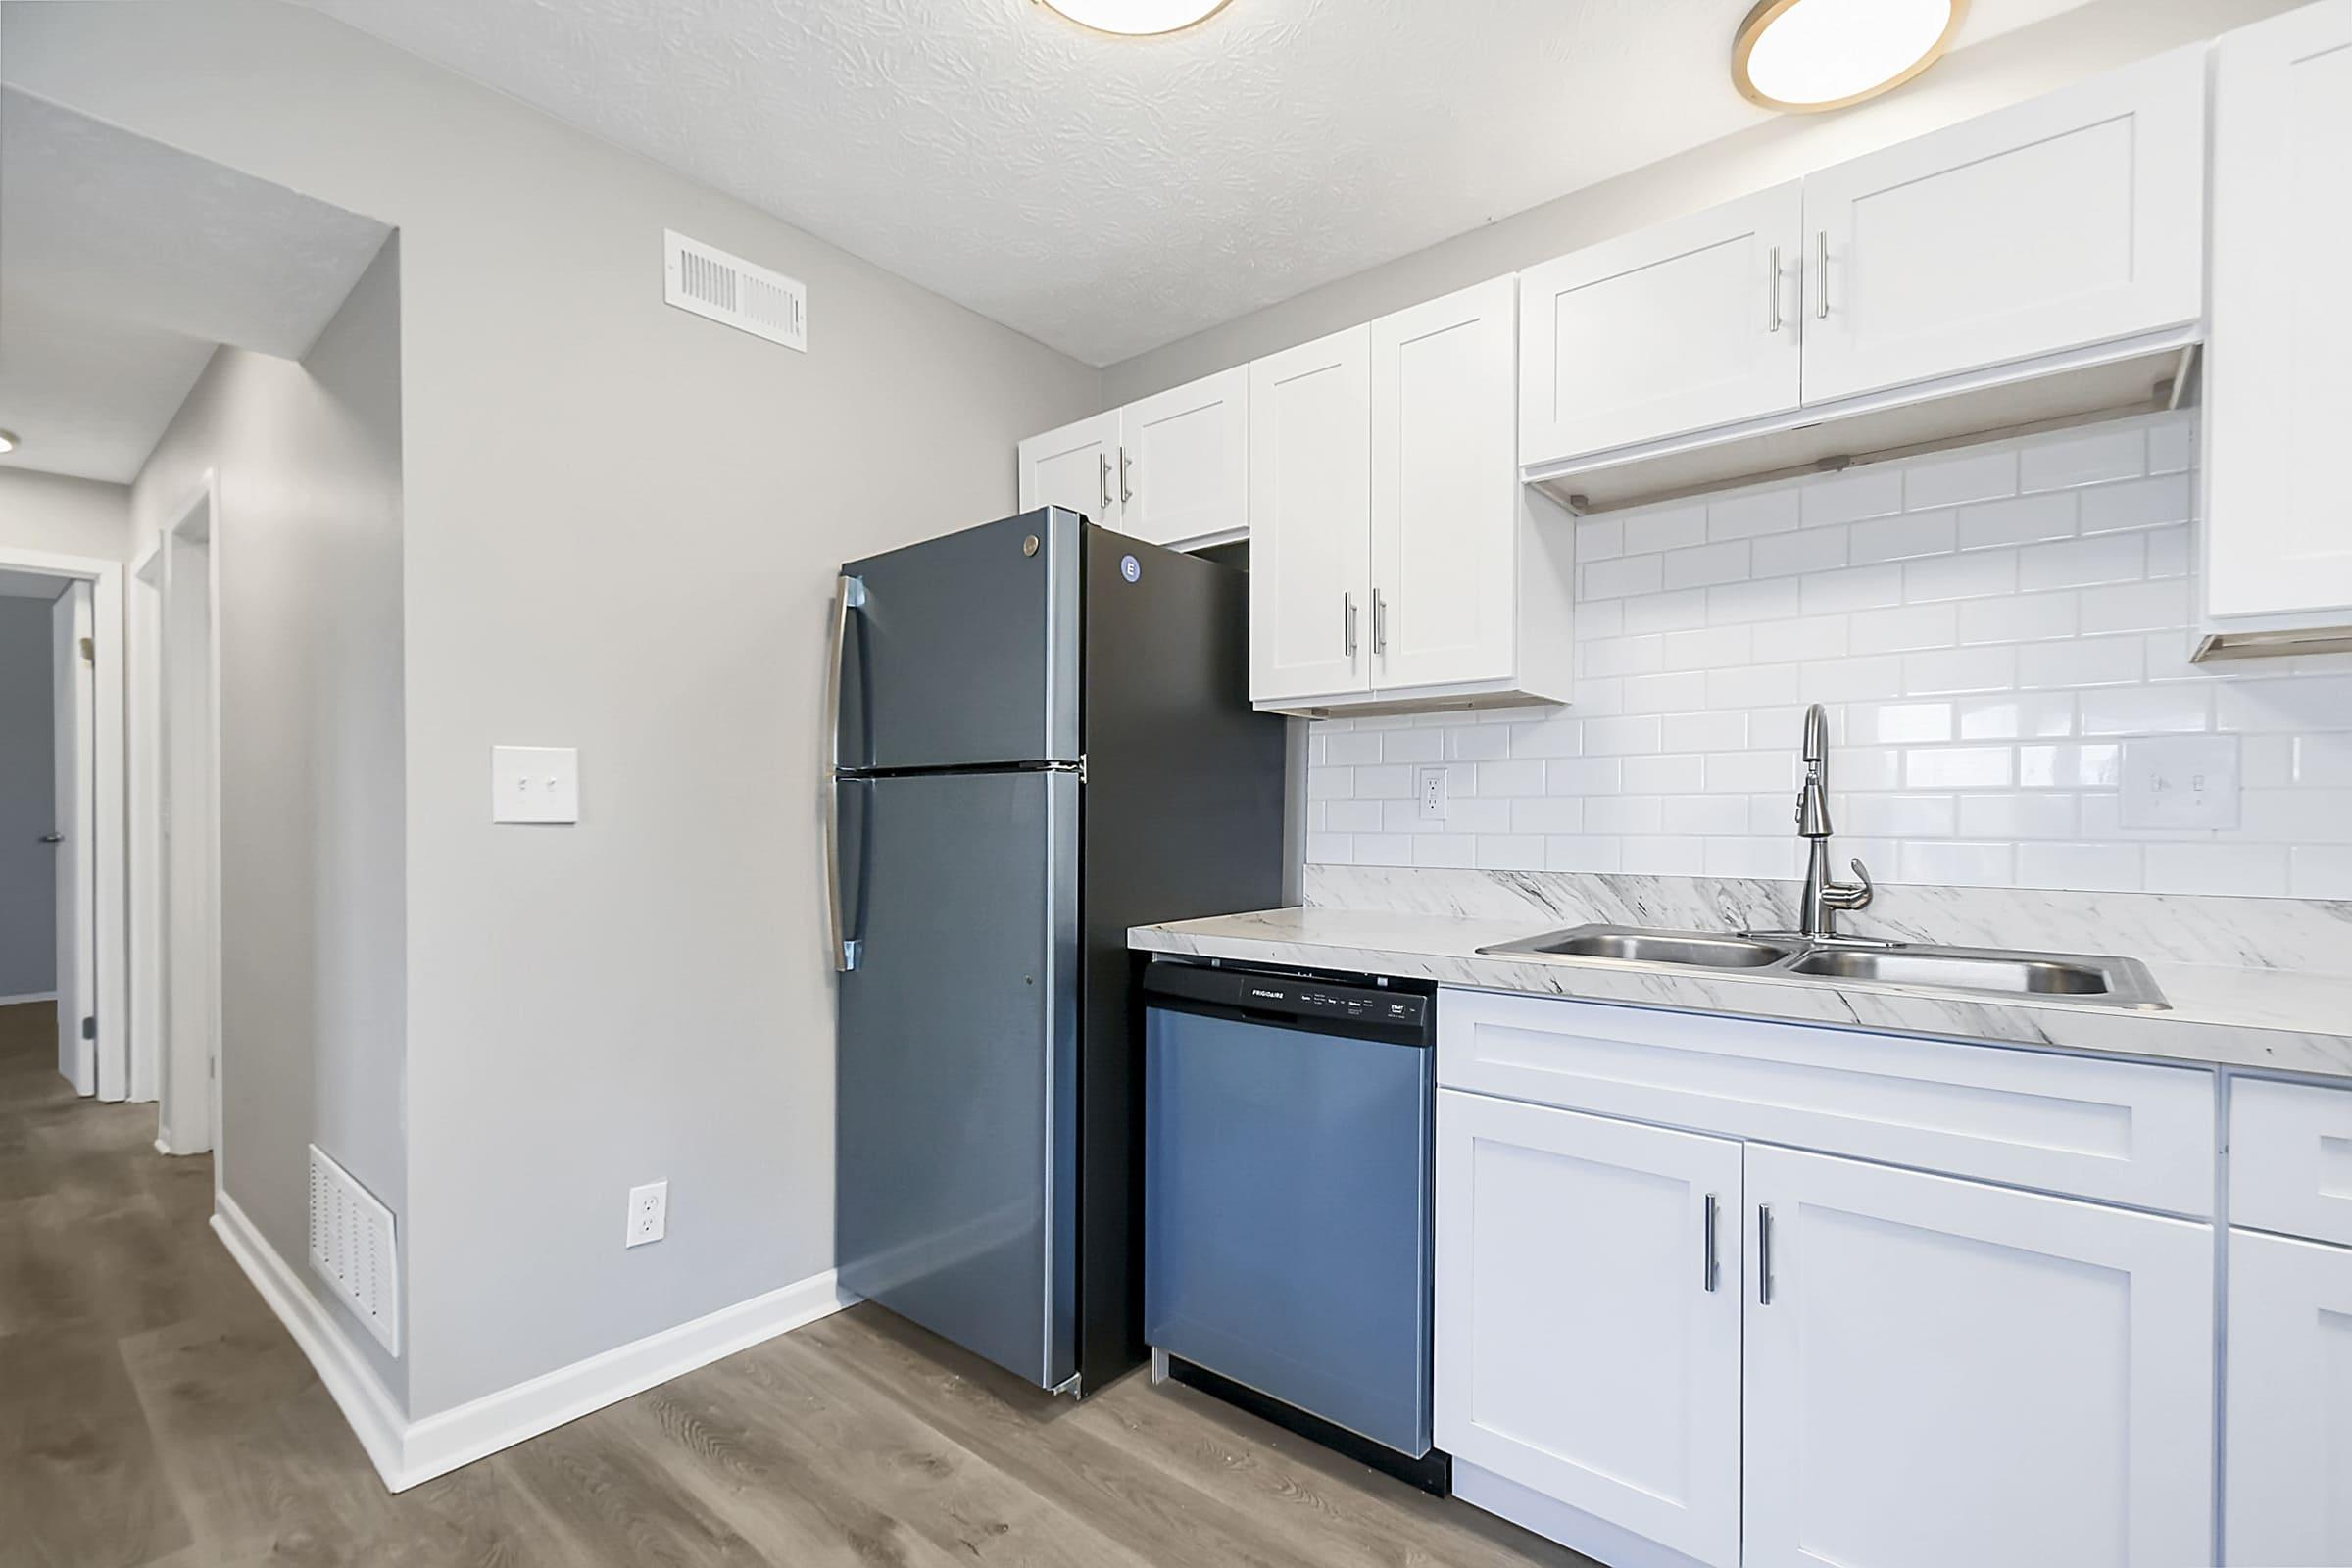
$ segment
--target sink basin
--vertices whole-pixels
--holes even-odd
[[[2031,995],[2106,996],[2118,989],[2105,967],[2088,963],[2018,956],[1892,949],[1884,951],[1822,949],[1805,952],[1788,965],[1789,973],[1881,983],[1980,989]]]
[[[1792,979],[1920,987],[2024,997],[2045,997],[2119,1007],[2157,1009],[2167,1005],[2144,964],[2127,957],[1901,944],[1814,942],[1795,935],[1770,937],[1648,930],[1604,924],[1591,924],[1479,949],[1481,955],[1602,960],[1769,974]]]
[[[1485,954],[1552,956],[1722,968],[1758,968],[1788,957],[1793,949],[1736,936],[1641,930],[1624,927],[1590,925],[1480,950]]]

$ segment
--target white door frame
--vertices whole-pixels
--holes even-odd
[[[128,848],[129,1099],[139,1103],[160,1101],[164,1061],[164,917],[159,848],[163,840],[161,749],[163,544],[160,532],[135,558],[125,581],[125,662],[127,727],[126,809],[130,823]]]
[[[81,1097],[96,1093],[95,842],[100,833],[95,811],[95,625],[93,585],[86,579],[47,579],[64,585],[51,603],[52,831],[47,837],[53,851],[55,1037],[57,1069]]]
[[[155,542],[162,555],[154,720],[159,767],[158,822],[172,825],[155,838],[152,873],[157,902],[156,972],[160,1051],[158,1149],[174,1155],[215,1152],[215,1189],[221,1185],[220,1095],[222,1076],[220,934],[220,538],[218,474],[208,468],[184,502],[170,514]],[[206,716],[195,759],[195,803],[174,800],[178,736],[174,733],[172,664],[192,652],[201,661]],[[204,606],[205,638],[193,651],[179,648],[178,608],[193,602]],[[183,906],[174,889],[180,874],[195,877],[194,901]],[[201,547],[202,571],[191,571],[189,555]],[[177,853],[193,836],[193,860]]]
[[[126,868],[123,564],[107,559],[23,550],[0,544],[0,568],[91,583],[95,651],[93,678],[95,705],[94,840],[95,891],[92,927],[95,941],[96,1099],[122,1102],[129,1090]]]

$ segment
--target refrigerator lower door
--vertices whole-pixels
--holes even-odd
[[[853,612],[840,630],[836,765],[855,770],[898,770],[1076,760],[1080,753],[1082,530],[1077,514],[1043,509],[849,564],[842,570],[856,586]]]
[[[839,795],[849,926],[860,957],[839,984],[837,1244],[842,1285],[1048,1389],[1076,1373],[1078,779],[1074,771],[1037,770],[845,780]]]

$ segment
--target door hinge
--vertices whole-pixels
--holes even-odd
[[[79,639],[79,645],[81,656],[84,662],[94,664],[95,661],[95,646],[93,637],[85,636]]]
[[[97,1018],[93,1015],[82,1018],[80,1033],[83,1040],[95,1040],[97,1032]]]

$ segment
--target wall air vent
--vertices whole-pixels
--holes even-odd
[[[394,1215],[348,1172],[314,1145],[310,1147],[309,1259],[313,1268],[335,1287],[343,1300],[392,1355],[399,1355],[399,1289]]]
[[[807,294],[803,283],[669,230],[664,232],[665,299],[668,304],[801,352],[807,352]]]

